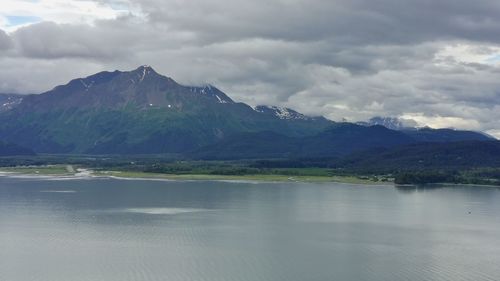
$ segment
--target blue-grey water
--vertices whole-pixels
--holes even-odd
[[[264,280],[309,281],[344,280],[363,281],[441,280],[460,281],[500,280],[500,189],[488,187],[457,186],[438,188],[396,188],[392,186],[366,186],[339,184],[281,183],[191,182],[103,179],[57,180],[53,179],[0,177],[0,281],[77,281],[178,280],[215,281]]]

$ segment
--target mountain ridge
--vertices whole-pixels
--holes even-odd
[[[282,119],[276,116],[260,113],[244,103],[235,102],[224,93],[215,87],[210,85],[200,87],[180,85],[171,78],[159,74],[148,66],[142,66],[134,70],[126,72],[117,71],[109,72],[102,72],[82,78],[78,78],[41,94],[25,96],[19,104],[0,114],[0,138],[34,148],[37,152],[52,153],[180,153],[213,143],[227,136],[240,132],[254,132],[264,130],[273,130],[285,135],[299,136],[317,133],[334,122],[324,119]]]
[[[384,147],[423,141],[487,140],[485,136],[473,132],[429,130],[422,132],[417,130],[411,132],[392,130],[378,126],[363,126],[351,123],[337,123],[322,117],[307,116],[289,108],[274,106],[258,106],[253,108],[244,103],[234,101],[222,91],[212,85],[200,86],[189,86],[181,85],[171,78],[157,73],[151,66],[141,66],[131,71],[104,71],[82,78],[77,78],[41,94],[18,97],[11,96],[7,106],[0,113],[0,139],[26,147],[41,153],[124,154],[176,153],[183,155],[209,148],[222,153],[221,142],[238,148],[238,141],[246,143],[242,136],[252,139],[257,143],[267,143],[271,148],[273,138],[289,149],[285,154],[329,154],[334,155],[377,146]],[[268,151],[267,155],[277,155],[268,149],[257,147],[254,151]],[[266,153],[256,153],[261,157],[265,157]],[[274,137],[270,137],[266,132],[272,132]],[[248,143],[250,148],[255,144]],[[275,146],[278,151],[284,150]]]

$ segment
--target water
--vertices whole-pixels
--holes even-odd
[[[0,177],[0,281],[60,281],[195,280],[199,281],[280,280],[292,281],[361,280],[399,281],[404,280],[500,280],[500,189],[485,187],[448,187],[432,189],[400,189],[390,186],[364,186],[337,184],[190,182],[102,179],[72,180],[28,179]]]

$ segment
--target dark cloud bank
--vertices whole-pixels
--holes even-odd
[[[75,77],[85,76],[101,70],[132,69],[141,64],[150,64],[158,71],[186,84],[216,84],[235,99],[252,104],[274,104],[288,106],[309,114],[322,114],[332,119],[362,120],[377,115],[410,117],[434,126],[452,126],[500,133],[500,126],[496,120],[500,119],[500,69],[494,58],[500,43],[500,2],[496,0],[441,0],[433,1],[411,0],[297,0],[277,1],[205,0],[201,1],[143,0],[130,3],[136,12],[113,20],[96,21],[93,25],[77,25],[43,22],[18,29],[10,34],[0,31],[0,92],[41,92]],[[470,60],[470,57],[492,56],[491,60]]]

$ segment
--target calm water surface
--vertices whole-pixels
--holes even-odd
[[[473,281],[500,280],[500,189],[484,187],[446,187],[437,189],[400,189],[390,186],[364,186],[337,184],[190,182],[102,179],[61,180],[0,177],[0,281],[61,281],[194,280],[198,281],[281,280],[291,281],[362,280],[388,281],[417,280],[469,280]]]

